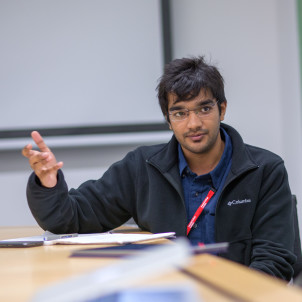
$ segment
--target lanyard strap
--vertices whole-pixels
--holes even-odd
[[[206,197],[196,211],[191,220],[187,226],[187,235],[188,235],[196,221],[212,197],[215,193],[216,192],[215,189],[211,188]]]

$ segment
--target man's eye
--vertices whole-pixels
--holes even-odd
[[[204,106],[200,108],[199,111],[199,112],[203,113],[207,113],[211,111],[212,107],[208,106]]]
[[[173,116],[177,117],[181,117],[185,116],[186,113],[183,111],[177,111],[173,113]]]

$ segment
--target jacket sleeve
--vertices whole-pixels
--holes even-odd
[[[286,280],[290,280],[293,274],[293,270],[292,266],[295,261],[296,257],[293,253],[294,239],[294,225],[293,225],[291,193],[289,187],[287,173],[285,168],[283,162],[280,161],[264,169],[262,186],[259,195],[259,201],[255,213],[252,225],[252,251],[250,267],[267,273]]]
[[[79,232],[77,233],[100,232],[109,230],[119,226],[128,220],[131,216],[132,209],[130,201],[135,199],[134,189],[135,179],[135,160],[132,151],[121,161],[114,164],[104,173],[103,177],[97,180],[90,180],[82,184],[79,188],[68,191],[68,188],[61,170],[58,173],[58,184],[53,188],[46,188],[42,186],[39,180],[34,173],[30,176],[27,187],[27,198],[30,209],[37,222],[44,229],[56,233]]]

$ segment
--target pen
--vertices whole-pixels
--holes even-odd
[[[46,241],[59,239],[68,238],[77,237],[78,235],[77,233],[63,234],[54,234],[48,231],[46,231],[43,236],[43,240]]]
[[[219,243],[207,244],[203,246],[193,246],[192,249],[194,254],[207,253],[222,253],[227,252],[229,245],[229,243],[225,242],[221,242],[223,243]]]

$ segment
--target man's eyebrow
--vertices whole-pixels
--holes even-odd
[[[206,99],[208,100],[202,100],[198,102],[197,101],[197,106],[201,106],[209,104],[216,102],[215,101],[211,99]],[[176,106],[178,105],[170,107],[169,111],[173,111],[183,109],[187,108],[186,107],[182,105],[180,105]],[[187,101],[183,101],[178,99],[179,100],[177,100],[173,103],[176,104],[180,102],[185,102]]]
[[[170,107],[169,111],[172,111],[184,109],[186,108],[183,106],[174,106]]]
[[[211,99],[208,99],[206,100],[201,101],[197,104],[200,106],[204,105],[211,104],[215,103],[215,101]]]

